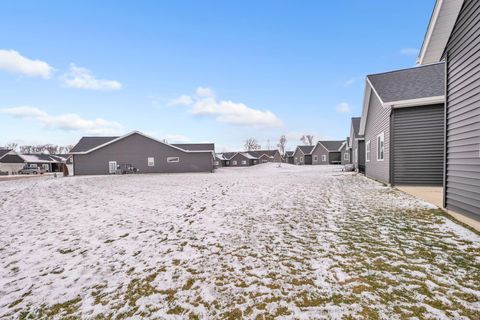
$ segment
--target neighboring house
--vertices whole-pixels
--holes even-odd
[[[362,118],[361,119],[359,134],[364,135],[365,143],[365,175],[387,184],[396,185],[442,185],[443,177],[444,125],[444,91],[445,75],[443,62],[426,66],[417,67],[367,76]]]
[[[135,168],[141,173],[168,173],[191,172],[212,172],[214,164],[214,155],[213,148],[208,147],[209,150],[186,150],[148,136],[138,131],[134,131],[121,137],[83,137],[74,147],[70,152],[73,157],[73,175],[95,175],[110,174],[131,168]],[[208,145],[203,143],[203,146],[198,148],[189,145],[188,149],[202,149]]]
[[[282,156],[279,151],[280,150],[256,150],[252,151],[248,151],[248,153],[257,158],[258,158],[259,162],[259,163],[274,162],[282,162]]]
[[[10,175],[12,174],[16,174],[19,170],[23,168],[25,164],[23,159],[14,151],[10,149],[0,149],[0,172],[6,172]]]
[[[228,159],[226,159],[223,153],[218,153],[216,154],[215,155],[214,165],[217,169],[219,167],[223,167],[227,166],[226,163],[227,160],[228,162]]]
[[[311,153],[312,159],[312,164],[315,165],[341,164],[341,149],[343,146],[344,141],[338,140],[340,141],[318,141]]]
[[[314,146],[297,146],[297,147],[293,155],[295,165],[311,165],[312,163],[312,157],[311,153],[314,148]]]
[[[350,164],[351,157],[350,154],[350,150],[348,146],[349,141],[349,137],[348,136],[344,142],[343,140],[343,142],[340,149],[341,157],[341,164],[344,165]]]
[[[446,85],[444,89],[446,93],[445,134],[444,193],[444,208],[468,215],[480,220],[480,71],[480,9],[480,0],[443,0],[436,3],[419,57],[418,62],[422,65],[445,61],[446,67]]]
[[[61,172],[63,168],[69,157],[68,155],[59,155],[37,154],[19,154],[12,150],[8,150],[6,153],[7,150],[0,150],[0,171],[8,172],[10,174],[16,174],[21,169],[25,167],[30,167],[35,168],[40,167],[44,168],[48,172]]]
[[[227,166],[234,167],[238,167],[251,166],[257,164],[258,164],[258,158],[254,156],[247,152],[237,152],[236,154],[229,159],[229,165]]]
[[[294,151],[286,151],[284,157],[284,161],[285,163],[294,164]]]
[[[350,155],[351,159],[351,163],[356,171],[361,172],[365,172],[365,145],[364,136],[359,134],[361,119],[361,117],[353,117],[351,120],[349,143],[351,153]]]

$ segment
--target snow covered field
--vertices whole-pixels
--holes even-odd
[[[410,318],[431,319],[480,319],[480,236],[456,224],[425,203],[352,173],[342,173],[338,167],[298,166],[267,164],[254,167],[220,169],[214,174],[143,175],[28,179],[0,182],[0,318],[49,318],[178,319],[268,319],[273,317],[303,319],[343,318],[390,319]]]

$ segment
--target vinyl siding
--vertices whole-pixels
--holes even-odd
[[[293,157],[294,161],[294,164],[298,164],[301,165],[305,164],[305,161],[304,154],[300,151],[301,150],[297,148],[295,152]],[[300,161],[301,156],[303,159],[303,161]],[[296,157],[296,162],[295,160]]]
[[[480,1],[466,0],[463,6],[446,49],[447,71],[446,139],[445,190],[445,205],[447,209],[463,213],[472,214],[480,219]]]
[[[437,105],[413,107],[394,109],[392,120],[392,149],[393,153],[392,172],[392,184],[401,185],[412,185],[443,186],[444,156],[444,104]]]
[[[212,153],[206,152],[196,152],[188,153],[151,139],[138,134],[134,134],[88,154],[75,154],[73,159],[74,163],[74,175],[96,175],[109,174],[109,161],[116,161],[118,165],[125,164],[130,164],[140,170],[139,173],[166,173],[189,172],[209,172],[213,171],[213,157]],[[167,163],[167,157],[180,157],[179,163]],[[154,166],[148,166],[147,161],[147,157],[154,157]]]
[[[351,162],[351,158],[350,149],[348,149],[345,145],[343,149],[342,147],[341,156],[341,164],[343,165],[350,164]],[[348,160],[345,160],[345,154],[348,154]]]
[[[239,153],[230,159],[230,163],[229,166],[232,167],[241,167],[250,166],[254,164],[252,159],[249,159],[242,155],[242,154]],[[242,164],[242,161],[246,161],[246,164]],[[237,164],[234,164],[234,161],[237,161]],[[257,162],[258,164],[258,159]]]
[[[365,163],[365,172],[366,176],[373,178],[387,184],[390,183],[390,159],[389,155],[390,151],[389,149],[390,145],[390,114],[391,110],[388,108],[383,108],[376,94],[372,92],[370,96],[369,106],[366,126],[365,129],[365,142],[370,140],[370,161]],[[384,134],[384,161],[377,161],[377,136],[383,132]]]
[[[312,164],[315,165],[328,165],[329,163],[329,152],[321,145],[317,144],[315,148],[312,153]],[[326,161],[322,161],[322,156],[325,156]],[[314,158],[316,155],[318,158],[318,160],[316,162]]]

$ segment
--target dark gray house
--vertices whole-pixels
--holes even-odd
[[[204,144],[200,146],[188,145],[182,145],[188,150],[163,142],[139,132],[135,131],[120,137],[83,137],[71,151],[73,158],[73,175],[95,175],[110,174],[129,171],[133,168],[137,169],[139,173],[166,173],[189,172],[212,172],[214,164],[213,144]]]
[[[229,162],[228,166],[233,167],[239,167],[250,166],[255,165],[259,163],[259,159],[248,152],[236,152],[230,159],[229,157]]]
[[[294,164],[294,151],[286,151],[284,157],[284,161],[285,163]]]
[[[282,155],[281,155],[279,150],[257,150],[253,151],[248,151],[248,153],[257,158],[259,163],[276,162],[282,162]]]
[[[311,153],[312,157],[312,164],[315,165],[341,164],[342,149],[344,141],[339,140],[337,141],[318,141]]]
[[[354,169],[358,172],[365,172],[365,145],[364,136],[359,133],[360,129],[361,117],[353,117],[351,120],[349,143],[351,160],[351,164],[353,164]]]
[[[443,185],[444,122],[444,105],[445,67],[443,63],[429,65],[367,76],[362,117],[358,134],[365,137],[365,175],[387,184],[396,185]]]
[[[446,96],[445,117],[445,148],[444,181],[444,207],[450,210],[470,216],[478,220],[480,219],[480,54],[480,0],[437,0],[419,57],[418,62],[423,65],[427,65],[441,61],[445,61],[446,73],[446,84],[443,91]]]
[[[351,158],[350,149],[348,146],[349,141],[349,137],[348,136],[344,142],[343,140],[343,142],[340,149],[341,155],[341,164],[344,165],[351,164]]]
[[[315,146],[297,146],[297,147],[293,155],[294,160],[294,164],[299,165],[311,165],[312,163],[312,156],[311,152],[313,151],[314,147]]]

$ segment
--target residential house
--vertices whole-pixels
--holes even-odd
[[[297,146],[297,147],[293,155],[294,160],[294,164],[299,165],[311,165],[312,163],[312,157],[311,153],[314,148],[314,146]]]
[[[349,143],[351,154],[351,164],[353,164],[354,169],[358,172],[365,172],[365,145],[364,136],[359,133],[361,120],[361,117],[353,117],[351,120],[350,132]]]
[[[248,152],[236,152],[235,155],[230,158],[229,159],[229,165],[227,166],[234,167],[239,167],[250,166],[258,164],[259,159],[253,155]]]
[[[364,136],[365,142],[365,175],[387,184],[396,185],[441,185],[443,181],[444,125],[444,98],[445,75],[443,62],[429,65],[367,76],[362,118],[361,119],[359,134]]]
[[[480,220],[480,71],[480,5],[480,1],[474,0],[437,0],[434,9],[433,13],[418,60],[421,65],[427,65],[441,61],[445,61],[446,73],[446,84],[443,91],[446,95],[445,118],[445,133],[444,194],[444,207],[450,210],[470,216],[476,220]]]
[[[274,162],[282,162],[283,160],[281,153],[277,150],[256,150],[252,151],[248,151],[248,153],[257,158],[259,163]]]
[[[286,151],[284,157],[284,161],[285,163],[294,164],[294,151]]]
[[[349,141],[349,137],[347,137],[343,142],[340,148],[341,158],[341,164],[344,165],[351,164],[351,158],[350,149],[348,146]]]
[[[0,150],[0,171],[7,172],[10,174],[17,174],[19,170],[25,167],[35,168],[40,167],[44,168],[48,172],[63,172],[63,167],[66,163],[69,157],[68,155],[60,155],[38,154],[20,154],[12,150],[4,150]]]
[[[337,164],[341,164],[341,156],[342,152],[341,150],[343,146],[344,141],[339,140],[337,141],[318,141],[311,153],[312,159],[312,165],[324,165]]]
[[[212,144],[203,144],[202,146],[184,145],[188,150],[167,143],[148,136],[138,131],[134,131],[123,136],[117,137],[83,137],[70,152],[73,157],[73,175],[95,175],[110,174],[122,172],[157,173],[202,172],[212,172],[214,165],[214,154]],[[205,148],[208,150],[200,150]]]

